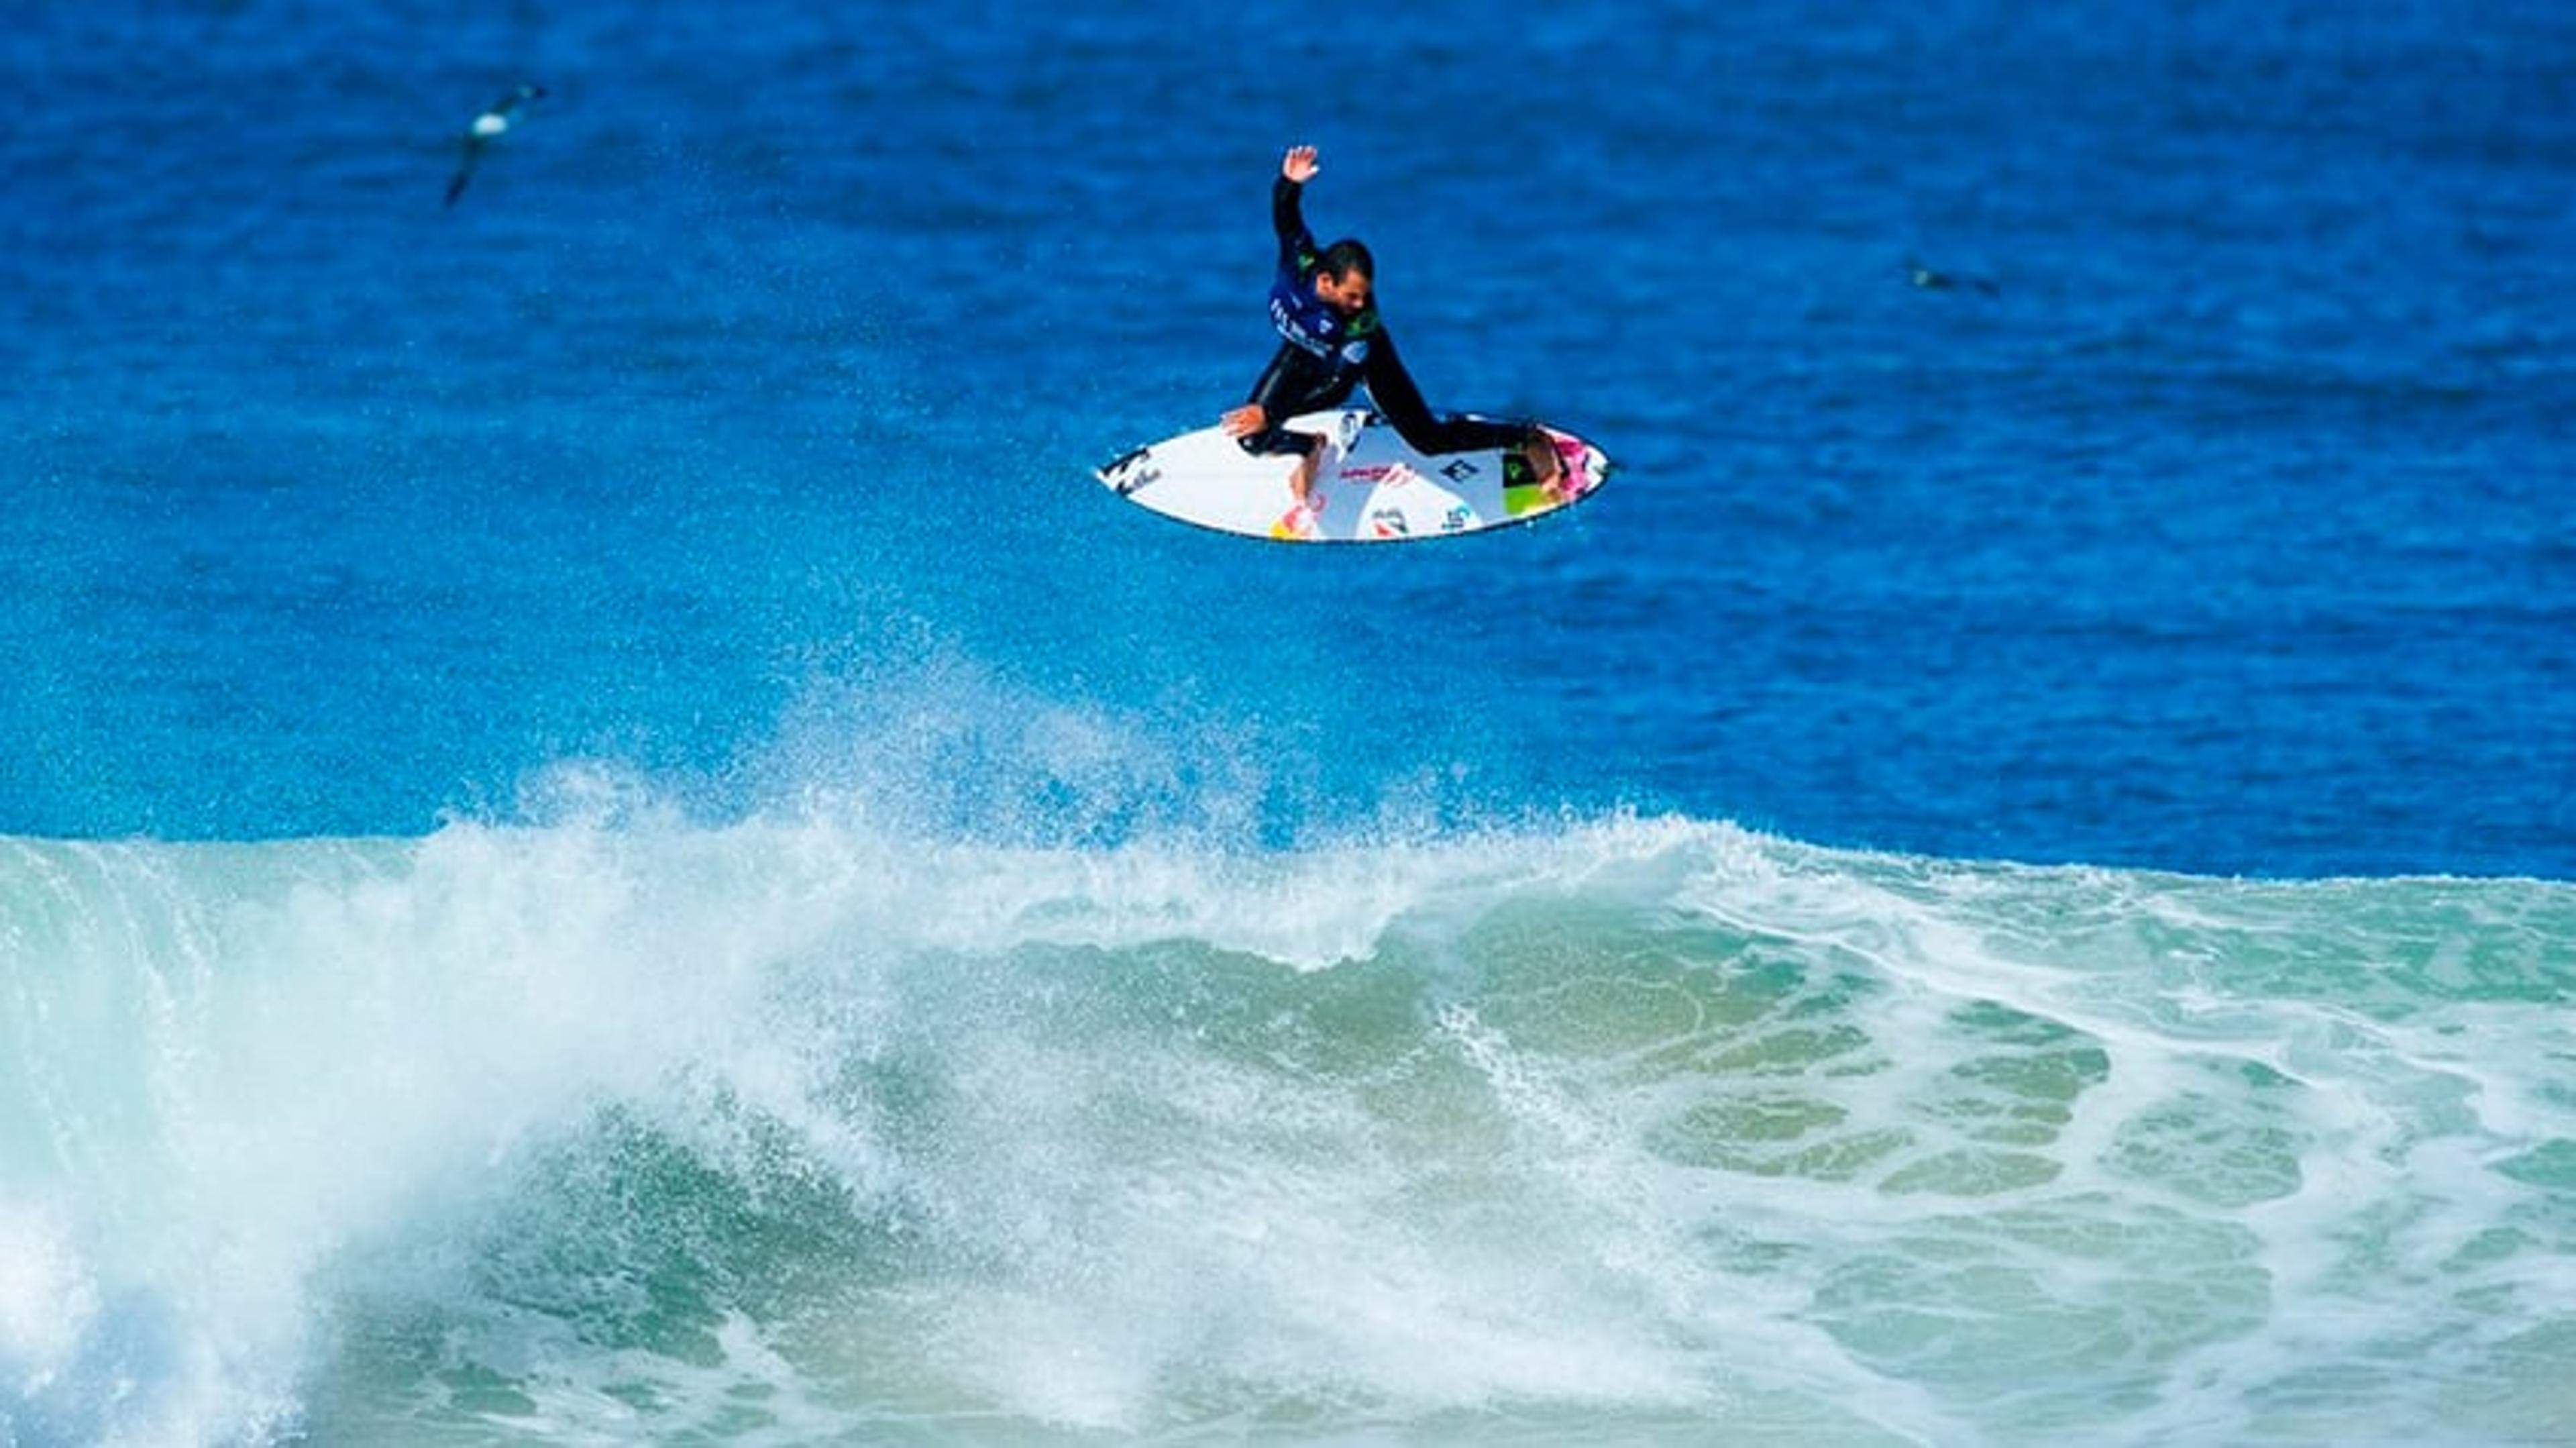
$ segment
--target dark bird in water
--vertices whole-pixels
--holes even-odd
[[[522,102],[545,96],[546,92],[541,86],[521,85],[475,117],[462,138],[463,152],[460,163],[445,192],[445,205],[452,207],[464,192],[485,150],[507,133],[512,124],[512,114]]]
[[[1981,276],[1958,276],[1934,270],[1910,260],[1906,264],[1910,283],[1918,289],[1933,290],[1953,290],[1965,287],[1988,297],[2000,296],[2000,288],[1992,279]]]

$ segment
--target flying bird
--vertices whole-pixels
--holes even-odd
[[[484,152],[511,128],[513,112],[524,102],[545,96],[546,92],[541,86],[521,85],[476,116],[462,137],[463,153],[458,167],[445,192],[445,205],[452,207],[464,192]]]
[[[1918,289],[1931,290],[1951,290],[1968,288],[1990,297],[2000,296],[2000,286],[1990,278],[1970,275],[1955,275],[1934,270],[1910,259],[1906,264],[1909,282]]]

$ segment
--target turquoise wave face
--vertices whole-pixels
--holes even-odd
[[[1712,1431],[1890,1441],[2192,1436],[2338,1442],[2358,1432],[2528,1436],[2564,1419],[2576,1118],[2563,1083],[2576,888],[2523,882],[2361,881],[2282,885],[1833,853],[1687,819],[1626,817],[1265,853],[1148,842],[1099,849],[978,846],[819,816],[711,828],[631,816],[610,822],[256,846],[0,843],[0,1421],[21,1440],[584,1441],[608,1436],[755,1442],[978,1436],[1705,1439]]]

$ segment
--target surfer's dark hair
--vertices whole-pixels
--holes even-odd
[[[1317,270],[1338,280],[1355,271],[1374,280],[1374,264],[1372,255],[1363,243],[1353,238],[1346,238],[1334,242],[1321,253]]]

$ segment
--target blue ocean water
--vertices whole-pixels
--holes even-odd
[[[100,4],[15,14],[0,58],[20,110],[0,140],[0,1182],[0,1443],[1106,1441],[2540,1441],[2564,1432],[2576,1329],[2576,548],[2576,13],[2517,0],[2115,7],[1429,4],[1337,23],[1305,7],[799,6]],[[1119,505],[1088,469],[1237,402],[1267,355],[1268,178],[1290,142],[1323,149],[1309,218],[1372,242],[1387,317],[1435,405],[1545,416],[1600,440],[1623,471],[1566,516],[1454,545],[1313,551],[1219,540]],[[471,115],[523,82],[548,88],[443,208]]]

